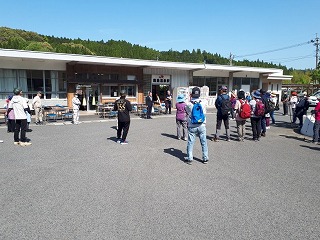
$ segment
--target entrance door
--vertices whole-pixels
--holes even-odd
[[[91,87],[87,87],[86,89],[87,107],[87,111],[92,110],[96,110],[96,106],[99,101],[99,86],[97,85],[91,85]]]
[[[166,96],[167,89],[168,90],[170,90],[170,86],[168,85],[152,85],[152,91],[153,101],[156,101],[156,95],[158,95],[160,99],[161,103],[162,102],[165,100]]]

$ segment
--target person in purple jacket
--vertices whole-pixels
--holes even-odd
[[[182,130],[182,140],[186,141],[187,139],[187,115],[185,107],[186,107],[185,98],[186,97],[182,94],[179,94],[177,98],[176,109],[176,116],[177,134],[177,139],[180,140],[181,138],[181,128]]]

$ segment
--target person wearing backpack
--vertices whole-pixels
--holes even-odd
[[[177,134],[177,139],[180,140],[181,138],[181,128],[182,130],[182,140],[186,141],[187,139],[187,117],[186,108],[185,97],[183,94],[179,94],[177,98],[176,109],[176,116]]]
[[[265,115],[261,116],[261,136],[265,137],[266,136],[267,124],[267,118],[266,116],[270,117],[269,113],[272,111],[272,107],[270,103],[269,105],[269,100],[266,91],[262,89],[260,89],[260,94],[261,100],[263,103],[265,107]]]
[[[205,117],[206,112],[207,102],[204,100],[200,100],[200,87],[193,87],[191,95],[191,101],[187,105],[185,109],[187,113],[188,119],[188,134],[187,153],[187,157],[184,158],[185,162],[190,165],[193,160],[193,148],[195,140],[197,136],[199,137],[202,149],[202,161],[205,165],[209,159],[208,154],[208,150],[206,132],[206,115]]]
[[[237,99],[238,98],[235,104],[235,113],[236,127],[238,135],[238,140],[242,142],[244,141],[245,132],[245,128],[246,120],[247,119],[251,117],[251,108],[247,100],[246,99],[245,92],[242,90],[240,90],[237,95]]]
[[[253,135],[253,140],[256,142],[260,140],[261,132],[261,117],[264,116],[264,105],[262,101],[261,100],[260,92],[261,91],[257,90],[252,93],[253,98],[250,102],[251,110],[251,116],[250,118]]]
[[[298,102],[296,106],[296,116],[299,120],[299,128],[302,128],[303,124],[303,116],[307,114],[307,110],[309,109],[309,104],[308,99],[305,93],[302,93],[298,94]]]
[[[228,90],[226,86],[222,86],[220,89],[221,94],[218,96],[215,102],[215,106],[217,109],[216,131],[216,133],[212,139],[210,140],[217,142],[219,141],[222,122],[223,120],[226,132],[226,137],[228,142],[230,141],[230,137],[229,120],[229,114],[232,110],[232,107],[229,95],[227,94],[227,90]]]

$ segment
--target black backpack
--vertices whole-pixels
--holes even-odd
[[[266,114],[271,112],[275,110],[275,106],[274,102],[273,102],[269,99],[263,99],[263,102],[265,106],[265,112]]]
[[[226,100],[224,97],[220,96],[222,101],[221,102],[221,111],[222,115],[229,115],[230,110],[231,112],[232,106],[229,96],[228,97]]]

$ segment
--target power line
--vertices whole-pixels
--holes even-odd
[[[262,60],[265,62],[276,62],[274,61],[281,62],[289,62],[303,59],[315,57],[314,56],[313,54],[309,54],[309,55],[302,56],[292,57],[281,58],[267,59]]]
[[[269,53],[283,50],[292,48],[301,46],[312,43],[313,40],[306,42],[293,45],[289,46],[276,49],[272,50],[265,51],[256,53],[249,54],[237,56],[238,55],[233,55],[233,58],[242,58],[244,57],[257,55]]]

